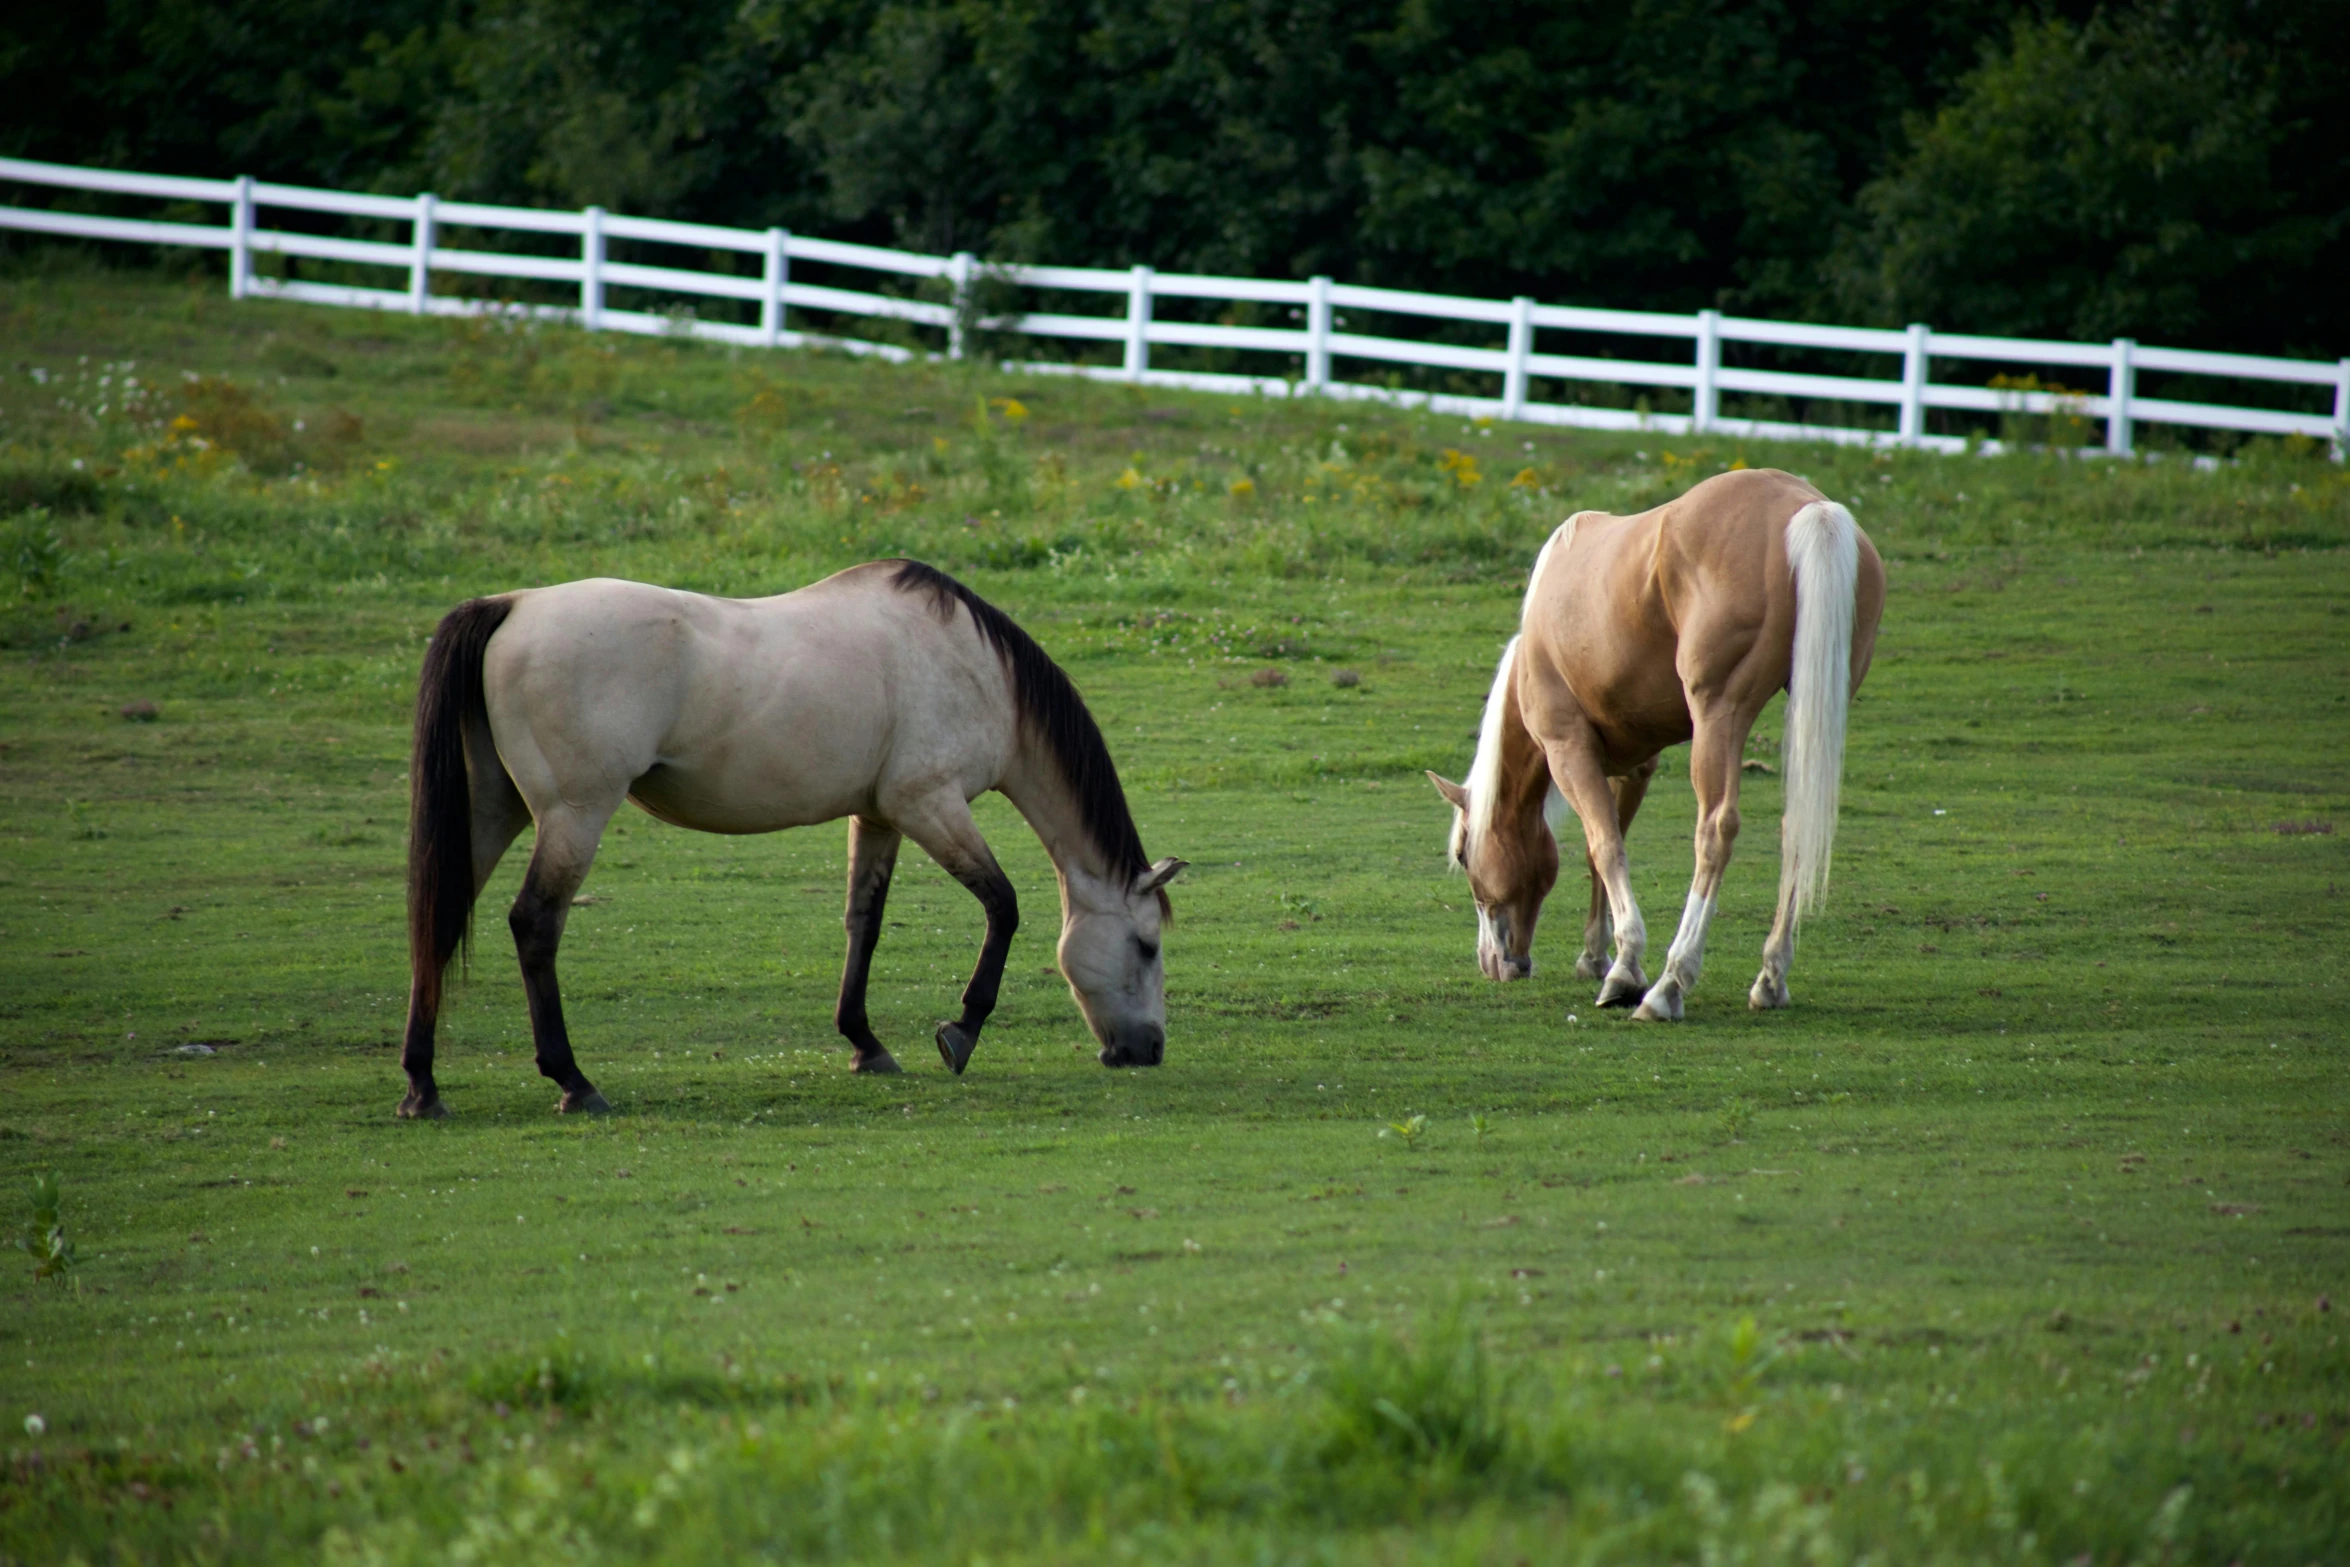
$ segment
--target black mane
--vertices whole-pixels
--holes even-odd
[[[1131,880],[1149,866],[1114,764],[1099,728],[1068,676],[1016,622],[956,579],[923,562],[909,559],[899,562],[890,583],[902,591],[927,594],[943,619],[951,623],[957,604],[969,612],[982,637],[1008,664],[1021,719],[1052,753],[1075,800],[1081,825],[1110,861],[1113,871]]]

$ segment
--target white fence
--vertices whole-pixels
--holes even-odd
[[[1801,324],[1732,317],[1620,311],[1357,287],[1319,277],[1301,282],[1056,266],[981,266],[972,255],[933,256],[796,235],[618,216],[599,209],[556,211],[312,189],[257,181],[192,179],[0,159],[0,181],[228,209],[222,226],[0,205],[0,229],[227,251],[230,294],[429,314],[512,311],[600,330],[695,336],[764,347],[823,345],[904,360],[916,351],[841,334],[788,330],[790,312],[902,321],[943,334],[948,357],[962,357],[968,330],[1120,345],[1118,364],[1018,361],[1021,371],[1210,390],[1379,400],[1474,416],[1565,426],[1965,449],[1967,437],[1927,432],[1929,409],[1988,415],[2069,415],[2102,422],[2107,452],[2129,454],[2140,423],[2306,436],[2350,450],[2350,358],[2331,363],[2141,346],[2130,340],[2084,343]],[[2142,373],[2331,389],[2331,412],[2140,396]],[[1724,394],[1895,409],[1893,429],[1724,416]],[[1896,360],[1898,373],[1874,377],[1725,365],[1726,343]],[[1454,370],[1499,380],[1499,397],[1408,390],[1332,375],[1335,361]],[[1934,381],[1936,362],[2091,371],[2104,392]],[[433,292],[436,273],[577,286],[577,305],[515,305]],[[1536,382],[1685,391],[1688,413],[1535,399]],[[985,279],[992,294],[1026,290],[1119,300],[1118,313],[975,312],[973,287]],[[403,286],[384,288],[261,276],[254,261],[273,254],[400,273]],[[1346,312],[1490,327],[1494,347],[1347,331]],[[1248,375],[1152,367],[1153,345],[1281,357],[1290,375]],[[264,208],[405,226],[406,243],[356,239],[259,225]],[[794,262],[930,281],[941,298],[916,299],[793,278]],[[656,311],[612,308],[613,290],[746,302],[757,324],[694,319],[690,307]],[[1541,352],[1540,335],[1687,344],[1683,361]],[[659,266],[607,259],[611,240],[672,247],[705,264],[724,253],[759,258],[756,276],[705,265]],[[1166,300],[1267,308],[1300,324],[1274,327],[1158,317],[1153,306]],[[452,229],[563,236],[576,254],[513,253],[448,243]]]

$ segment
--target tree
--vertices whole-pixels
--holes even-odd
[[[2158,4],[2098,15],[2079,28],[2058,20],[2019,24],[1938,112],[1912,119],[1907,150],[1858,196],[1864,226],[1838,256],[1840,296],[1850,310],[1877,321],[1928,320],[1949,330],[2093,339],[2125,334],[2174,343],[2338,355],[2350,341],[2343,288],[2322,281],[2350,276],[2350,138],[2341,118],[2340,83],[2350,77],[2350,7],[2318,4]]]

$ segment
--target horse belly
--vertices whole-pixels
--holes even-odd
[[[705,742],[674,749],[631,785],[630,797],[654,816],[678,825],[721,834],[759,833],[834,820],[870,808],[875,768],[869,739],[822,733],[791,724],[779,729],[748,723]]]

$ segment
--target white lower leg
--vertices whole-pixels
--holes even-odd
[[[1605,977],[1599,999],[1601,1005],[1616,1003],[1640,994],[1648,988],[1642,965],[1646,942],[1645,924],[1630,891],[1628,874],[1619,866],[1617,873],[1609,878],[1608,890],[1615,931],[1616,958]]]
[[[1696,984],[1703,965],[1705,939],[1716,902],[1714,897],[1703,895],[1693,888],[1685,906],[1684,916],[1668,954],[1663,973],[1644,999],[1635,1017],[1657,1020],[1677,1020],[1682,1014],[1682,1002]]]
[[[1790,969],[1794,942],[1794,924],[1792,906],[1783,903],[1765,947],[1762,968],[1750,992],[1750,1006],[1758,1010],[1781,1008],[1790,1003],[1786,978]]]

